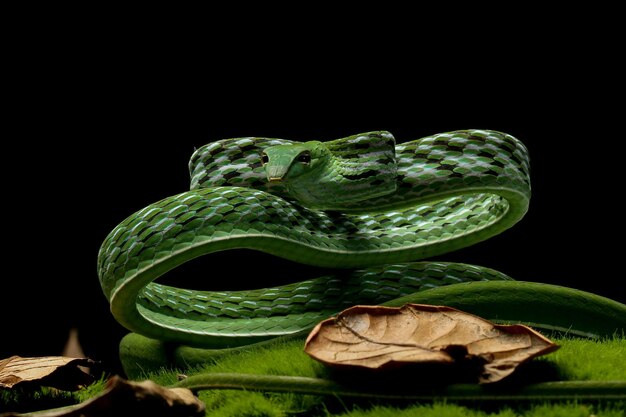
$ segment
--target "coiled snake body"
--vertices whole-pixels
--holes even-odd
[[[625,326],[624,306],[608,299],[568,288],[514,281],[498,272],[482,267],[461,264],[415,261],[472,245],[504,231],[521,219],[529,207],[530,189],[528,152],[521,142],[508,134],[485,130],[464,130],[435,135],[397,145],[389,132],[372,132],[328,142],[293,142],[281,139],[240,138],[217,141],[198,149],[190,159],[191,190],[148,206],[123,221],[106,238],[97,257],[100,282],[116,319],[124,326],[147,337],[202,348],[236,347],[282,335],[299,334],[335,313],[355,304],[399,305],[407,301],[451,305],[497,319],[527,322],[587,335],[608,335]],[[198,256],[235,248],[254,249],[305,264],[347,269],[341,276],[327,276],[279,287],[237,292],[214,292],[174,288],[152,282],[162,274]]]

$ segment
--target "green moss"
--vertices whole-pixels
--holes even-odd
[[[321,377],[327,376],[327,370],[322,364],[313,360],[304,353],[302,341],[289,341],[271,345],[270,347],[237,352],[213,363],[195,369],[187,374],[230,372],[235,373]],[[204,401],[207,406],[207,415],[216,416],[286,416],[321,407],[324,399],[318,396],[274,393],[260,393],[222,390],[207,390],[199,393],[199,398]],[[242,405],[249,404],[247,408]]]
[[[199,392],[199,396],[207,405],[207,416],[283,416],[300,415],[323,416],[338,415],[346,417],[401,417],[418,415],[422,417],[562,417],[587,417],[593,415],[600,417],[624,417],[625,404],[621,402],[595,403],[511,403],[485,406],[479,403],[431,403],[413,404],[384,403],[372,399],[351,402],[347,399],[307,395],[267,393],[227,390],[208,390]],[[559,350],[536,361],[548,363],[548,368],[557,369],[559,378],[566,380],[626,380],[626,367],[623,362],[626,352],[626,338],[597,341],[582,339],[559,338],[554,340],[562,346]],[[302,341],[290,341],[273,344],[267,347],[242,351],[220,358],[209,364],[185,371],[186,376],[201,373],[237,373],[306,376],[329,379],[330,374],[324,366],[308,357],[302,350]],[[18,410],[23,411],[66,405],[79,402],[92,397],[104,389],[105,381],[99,382],[77,393],[66,393],[45,389],[30,392],[21,390],[0,391],[0,411]],[[163,370],[159,372],[143,375],[141,379],[152,379],[163,386],[177,383],[180,372]],[[31,401],[31,407],[26,408],[18,406],[26,400]]]
[[[0,389],[0,413],[5,411],[24,412],[34,411],[44,409],[55,408],[75,404],[79,402],[74,393],[60,391],[44,387],[36,389],[15,387],[17,388],[10,390]]]
[[[325,366],[309,357],[303,350],[303,341],[296,340],[283,342],[272,345],[267,348],[256,349],[238,352],[214,363],[200,368],[196,371],[203,372],[230,372],[256,374],[281,375],[307,376],[314,377],[323,377],[327,375],[327,370]]]
[[[626,338],[616,338],[600,341],[573,338],[557,340],[558,343],[562,345],[560,349],[552,354],[545,357],[545,360],[555,364],[559,370],[562,379],[569,380],[626,380]]]
[[[626,380],[625,368],[620,360],[626,352],[626,339],[616,339],[602,341],[562,338],[554,340],[562,347],[558,351],[542,359],[558,368],[563,380]],[[324,366],[309,357],[302,351],[302,341],[290,341],[272,347],[239,352],[219,360],[215,363],[193,370],[189,375],[197,373],[219,373],[226,372],[260,374],[305,376],[323,378],[328,377],[328,371]],[[225,390],[202,391],[199,396],[207,405],[207,415],[234,416],[277,416],[290,415],[306,410],[315,415],[323,415],[324,404],[329,401],[323,397],[268,393],[264,394]],[[588,405],[550,404],[515,410],[504,408],[491,414],[486,412],[454,404],[429,404],[400,409],[378,405],[366,410],[357,409],[345,416],[387,416],[394,417],[419,415],[424,416],[450,417],[457,416],[485,417],[548,416],[588,416],[596,412],[596,416],[618,416],[623,405],[617,404],[607,405],[602,415]],[[337,403],[332,409],[337,413]],[[333,415],[328,410],[326,415]]]
[[[597,407],[581,404],[545,404],[532,406],[524,410],[514,410],[507,408],[492,412],[487,412],[453,404],[433,404],[412,406],[402,409],[390,407],[374,407],[368,410],[356,409],[349,412],[333,416],[342,417],[412,417],[416,416],[423,417],[591,417],[624,417],[624,404]]]
[[[474,411],[465,407],[452,404],[434,404],[430,405],[421,405],[408,407],[403,409],[392,407],[386,407],[376,406],[368,410],[356,409],[343,414],[338,415],[342,417],[407,417],[411,416],[430,417],[481,417],[485,416],[512,417],[517,417],[517,415],[509,409],[503,410],[495,414],[487,414],[480,411]]]

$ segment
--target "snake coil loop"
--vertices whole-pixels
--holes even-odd
[[[466,247],[499,234],[519,221],[529,208],[530,189],[528,152],[522,143],[508,134],[486,130],[464,130],[438,134],[398,145],[389,132],[370,132],[328,142],[298,142],[265,138],[236,138],[213,142],[198,149],[190,159],[191,190],[149,205],[121,222],[103,242],[98,258],[98,275],[114,317],[128,329],[154,339],[207,348],[239,346],[279,336],[302,333],[323,319],[351,305],[391,303],[409,300],[444,302],[453,306],[472,306],[486,293],[497,317],[506,318],[514,299],[541,303],[542,294],[549,294],[545,309],[569,303],[558,296],[579,297],[590,306],[579,326],[584,334],[604,320],[605,326],[598,331],[609,332],[624,325],[623,310],[604,299],[571,294],[559,287],[517,282],[500,273],[483,267],[451,263],[415,261]],[[236,292],[216,292],[180,289],[152,282],[164,273],[198,256],[235,248],[250,248],[309,265],[347,269],[341,276],[327,276],[279,287]],[[557,317],[536,306],[534,313],[547,315],[555,328],[571,328],[570,318]],[[540,318],[524,311],[530,321],[539,322]]]

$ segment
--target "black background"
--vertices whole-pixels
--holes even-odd
[[[126,331],[112,319],[96,275],[96,252],[109,231],[127,216],[157,200],[188,189],[187,161],[194,149],[210,141],[229,137],[260,136],[302,140],[328,140],[372,130],[388,130],[401,142],[444,131],[472,128],[500,130],[516,136],[530,148],[533,195],[528,215],[511,230],[478,245],[439,258],[493,267],[518,279],[572,286],[626,302],[621,283],[623,204],[618,201],[623,193],[624,137],[620,114],[611,103],[615,78],[609,65],[593,54],[593,72],[579,66],[579,55],[543,56],[531,65],[513,54],[495,61],[479,55],[465,59],[421,60],[422,68],[384,56],[378,61],[355,56],[346,66],[325,59],[303,71],[306,58],[276,70],[262,71],[265,59],[254,61],[242,70],[207,57],[209,64],[198,67],[193,59],[133,56],[142,49],[130,47],[121,54],[86,53],[76,60],[74,52],[43,54],[16,73],[6,132],[8,137],[3,154],[5,184],[2,294],[3,329],[0,346],[0,357],[59,354],[71,327],[77,327],[86,353],[118,373],[117,344]],[[216,255],[184,270],[187,274],[201,277],[205,288],[232,288],[295,279],[311,273],[297,266],[248,251]],[[385,66],[385,73],[363,71],[376,65]]]

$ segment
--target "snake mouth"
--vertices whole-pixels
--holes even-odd
[[[283,178],[281,177],[269,177],[268,180],[271,183],[279,183],[283,181]]]

